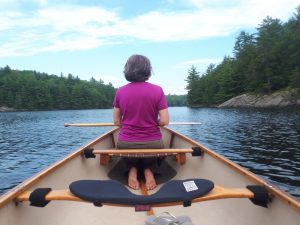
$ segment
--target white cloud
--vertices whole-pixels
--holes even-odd
[[[225,0],[185,0],[190,4],[195,7],[201,10],[206,10],[204,9],[210,8],[216,10],[220,9],[225,12],[231,9],[239,10],[242,14],[238,17],[233,17],[237,20],[241,20],[239,19],[245,20],[245,18],[249,17],[249,19],[254,21],[254,25],[258,25],[256,21],[261,22],[266,16],[270,16],[275,18],[279,18],[285,20],[289,18],[292,14],[297,6],[299,6],[299,0],[263,0],[265,1],[257,0],[249,0],[245,1],[239,0],[229,0],[231,1]]]
[[[35,22],[41,22],[40,26],[41,25],[47,25],[52,27],[57,30],[67,31],[74,30],[79,30],[84,27],[90,27],[94,25],[95,30],[97,26],[104,25],[117,20],[117,15],[113,12],[97,7],[70,6],[65,6],[63,7],[45,8],[37,11],[36,15],[34,19],[38,20]],[[39,23],[36,24],[39,25]]]
[[[11,3],[11,4],[16,2],[16,0],[0,0],[0,2],[1,6],[7,4]]]
[[[42,8],[36,11],[27,13],[27,14],[13,11],[4,13],[0,16],[0,28],[2,34],[6,33],[3,39],[0,34],[0,47],[1,49],[0,56],[23,55],[33,55],[41,52],[71,50],[82,50],[95,48],[105,44],[118,43],[110,39],[109,40],[110,35],[103,35],[103,39],[101,35],[95,35],[97,31],[101,27],[117,20],[117,16],[114,12],[105,10],[97,7],[64,6],[60,7],[54,7]]]
[[[27,0],[35,3],[36,3],[42,6],[46,6],[48,4],[48,0]]]
[[[177,12],[165,12],[153,11],[129,20],[122,21],[114,25],[114,28],[124,35],[127,35],[141,40],[158,41],[169,41],[192,40],[218,36],[224,36],[229,34],[244,26],[252,26],[257,24],[257,21],[253,21],[253,18],[244,17],[242,12],[235,8],[225,9],[209,9]]]
[[[29,4],[27,3],[35,4],[39,6],[44,6],[48,5],[48,0],[0,0],[0,2],[1,8],[21,6],[19,5],[24,4]]]
[[[211,0],[189,0],[188,3],[193,7],[179,11],[153,11],[131,18],[120,18],[116,10],[110,10],[95,6],[65,5],[52,6],[47,0],[24,0],[20,2],[30,2],[41,6],[34,11],[0,10],[0,47],[1,51],[0,56],[21,55],[30,55],[48,51],[81,50],[96,48],[102,45],[123,43],[129,39],[136,39],[156,42],[169,41],[193,40],[228,35],[242,28],[255,27],[268,15],[275,18],[288,19],[299,4],[299,0],[268,0],[264,1],[258,0],[239,1]],[[0,0],[0,6],[8,2],[7,0]]]
[[[171,94],[182,95],[187,94],[187,92],[185,88],[186,87],[182,85],[180,86],[175,86],[167,85],[169,86],[165,86],[164,88],[164,92],[167,96],[167,94]]]
[[[223,59],[217,58],[202,58],[200,59],[195,59],[182,62],[175,66],[175,68],[184,69],[190,68],[192,65],[196,66],[200,66],[201,68],[206,67],[211,64],[216,64],[220,63]]]

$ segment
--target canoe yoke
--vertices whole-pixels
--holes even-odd
[[[204,179],[188,179],[186,180],[172,180],[166,183],[155,193],[151,195],[138,195],[131,192],[122,184],[120,182],[113,180],[80,180],[73,182],[69,186],[69,190],[61,191],[51,191],[51,188],[39,188],[31,192],[27,191],[18,196],[16,200],[17,202],[29,200],[31,206],[42,207],[46,206],[51,200],[60,200],[83,201],[91,202],[96,206],[108,205],[128,207],[128,206],[135,207],[135,211],[149,211],[153,207],[160,207],[178,205],[189,206],[193,203],[211,200],[230,198],[248,198],[256,205],[267,207],[267,204],[271,201],[270,196],[266,189],[262,186],[255,185],[247,186],[247,188],[239,189],[226,188],[215,185],[212,181]]]
[[[138,195],[131,192],[122,184],[120,182],[113,180],[81,180],[71,183],[69,187],[71,192],[76,196],[86,201],[93,202],[96,206],[102,205],[102,203],[122,204],[134,206],[148,206],[156,204],[168,203],[177,202],[182,202],[183,206],[190,206],[192,199],[202,196],[209,192],[213,189],[214,185],[211,181],[203,179],[190,179],[188,180],[174,180],[170,181],[165,184],[155,193],[151,195]]]
[[[175,156],[176,161],[180,164],[182,165],[186,162],[186,158],[185,153],[191,153],[193,157],[194,156],[200,156],[203,154],[203,150],[199,147],[193,147],[189,149],[172,149],[174,148],[168,149],[118,149],[100,150],[96,150],[93,148],[87,148],[83,150],[83,154],[85,158],[95,158],[96,154],[100,154],[100,161],[101,165],[107,165],[109,161],[111,156],[128,157],[142,158],[151,157],[156,157]]]

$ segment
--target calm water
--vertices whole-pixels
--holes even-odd
[[[224,156],[258,174],[271,183],[280,187],[300,199],[300,109],[268,110],[214,109],[215,108],[192,109],[184,107],[170,108],[170,114],[173,122],[178,121],[199,121],[203,124],[196,126],[173,126],[172,128],[214,150]],[[111,128],[98,127],[90,128],[63,127],[63,123],[78,123],[111,122],[112,109],[105,110],[84,110],[37,112],[20,112],[0,113],[0,195],[8,190],[69,153]]]

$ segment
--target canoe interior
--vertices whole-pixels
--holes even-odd
[[[84,224],[90,225],[99,224],[105,225],[114,224],[144,224],[147,212],[135,212],[133,207],[117,207],[111,206],[95,207],[92,203],[67,201],[52,201],[45,208],[30,207],[28,202],[23,202],[16,204],[13,199],[24,190],[33,190],[39,187],[50,187],[53,189],[67,189],[70,183],[76,180],[85,179],[109,179],[107,176],[108,171],[113,167],[117,160],[116,158],[107,166],[101,166],[99,162],[99,155],[94,159],[85,159],[81,154],[81,148],[62,160],[33,177],[6,194],[0,200],[0,225],[21,225],[44,224],[44,225],[65,224],[79,225]],[[226,199],[195,203],[191,207],[173,206],[154,208],[155,216],[167,211],[177,216],[189,216],[195,224],[224,225],[222,224],[238,225],[242,224],[246,225],[261,224],[268,225],[299,224],[300,218],[300,205],[296,200],[282,193],[278,195],[275,189],[273,193],[274,197],[268,208],[256,206],[247,199]],[[184,165],[180,165],[174,161],[173,157],[168,157],[166,161],[178,172],[174,179],[203,178],[211,180],[216,184],[227,187],[243,188],[247,185],[260,183],[265,184],[261,179],[225,159],[221,158],[204,147],[197,143],[167,128],[162,129],[164,140],[164,144],[166,148],[188,148],[196,146],[201,146],[206,152],[200,157],[193,157],[187,153],[187,161]],[[92,147],[96,149],[114,149],[119,130],[115,129],[83,147]],[[132,191],[138,195],[141,191]],[[155,190],[149,193],[154,193]]]

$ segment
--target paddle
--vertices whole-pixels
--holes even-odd
[[[112,123],[88,123],[72,124],[67,124],[67,123],[63,125],[66,127],[72,126],[79,127],[93,127],[110,126],[118,126]],[[202,123],[198,122],[171,122],[173,123],[169,123],[169,125],[199,125]]]

